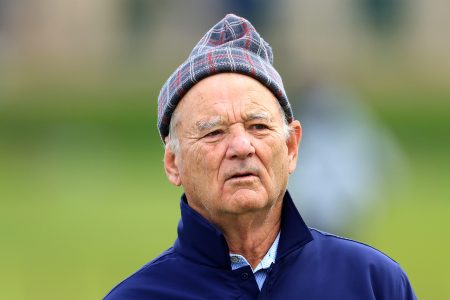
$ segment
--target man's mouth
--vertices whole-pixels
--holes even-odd
[[[237,173],[229,177],[228,179],[243,179],[250,178],[256,176],[256,174],[252,172],[239,172],[241,173]]]

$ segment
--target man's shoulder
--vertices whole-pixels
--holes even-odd
[[[390,267],[397,268],[398,264],[397,262],[386,254],[370,245],[351,239],[340,236],[312,228],[309,228],[314,238],[316,250],[325,255],[328,254],[332,254],[334,259],[350,259],[354,263],[375,263]]]
[[[319,263],[317,267],[324,273],[334,273],[344,275],[350,278],[357,276],[359,280],[366,280],[372,282],[373,286],[389,285],[394,289],[397,287],[402,288],[409,285],[406,274],[398,263],[388,255],[373,247],[364,243],[318,230],[314,229],[310,229],[314,239],[311,249],[307,251],[309,259],[316,259]]]
[[[105,296],[104,300],[125,299],[139,299],[137,294],[133,294],[137,291],[143,286],[142,282],[151,283],[153,278],[157,278],[159,272],[163,272],[166,270],[166,266],[172,264],[176,264],[177,256],[172,246],[154,259],[147,263],[138,270],[117,285]]]
[[[306,254],[306,260],[313,260],[318,263],[314,265],[314,269],[324,276],[329,276],[334,277],[335,281],[343,285],[347,282],[354,284],[358,281],[362,287],[369,282],[370,291],[375,294],[377,299],[416,299],[408,279],[404,271],[396,261],[381,251],[367,244],[325,232],[315,229],[310,229],[314,239],[309,248],[302,254]]]

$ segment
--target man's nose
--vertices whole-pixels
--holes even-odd
[[[231,134],[230,139],[227,151],[227,158],[232,159],[236,158],[243,159],[251,156],[255,153],[255,149],[252,143],[251,136],[247,133],[245,129],[241,128],[234,130]]]

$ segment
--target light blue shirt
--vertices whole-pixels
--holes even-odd
[[[275,262],[279,242],[280,234],[279,232],[272,245],[266,254],[260,262],[254,269],[252,268],[253,273],[256,281],[260,290],[262,287],[267,276],[268,270],[272,263],[276,263]],[[231,266],[232,270],[235,270],[243,267],[250,266],[250,265],[244,256],[237,254],[230,253]]]

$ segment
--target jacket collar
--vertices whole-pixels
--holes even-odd
[[[227,243],[221,231],[195,211],[188,205],[185,195],[183,194],[180,205],[181,209],[181,219],[178,226],[178,237],[174,245],[174,249],[183,256],[198,263],[218,268],[231,269],[229,250]],[[302,247],[313,239],[308,227],[307,227],[294,204],[287,190],[283,199],[281,227],[281,234],[277,254],[277,260],[281,259],[293,251]]]

